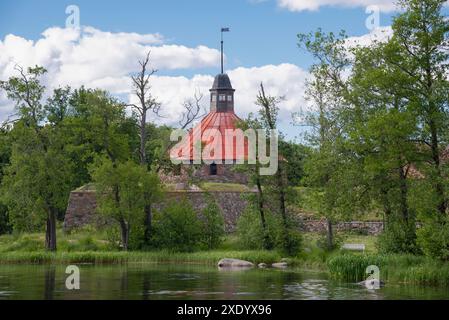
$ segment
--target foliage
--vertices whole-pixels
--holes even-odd
[[[154,216],[152,242],[156,248],[178,251],[193,251],[199,248],[203,239],[202,228],[201,222],[198,218],[197,214],[193,209],[190,203],[186,200],[171,203],[160,212],[156,212]]]
[[[207,199],[207,205],[202,211],[201,217],[203,242],[207,249],[214,249],[218,247],[222,242],[225,234],[224,223],[224,219],[220,209],[214,200],[210,195]]]
[[[427,255],[431,257],[446,261],[449,260],[449,220],[446,216],[445,221],[446,222],[442,224],[440,219],[428,219],[424,225],[417,231],[418,235],[418,243],[423,252]]]
[[[291,141],[279,140],[279,152],[285,159],[285,167],[287,180],[289,185],[294,186],[299,186],[304,176],[304,165],[310,153],[310,148],[304,145]]]
[[[122,246],[125,250],[130,249],[136,249],[143,244],[138,240],[143,238],[143,233],[140,227],[143,223],[144,213],[144,209],[146,205],[150,204],[158,198],[161,192],[159,179],[156,174],[148,172],[145,166],[138,165],[132,161],[120,163],[114,163],[106,158],[98,159],[96,164],[92,166],[92,177],[96,185],[98,206],[98,211],[102,214],[112,219],[120,226]]]
[[[244,249],[263,249],[264,237],[268,237],[272,243],[278,236],[280,227],[279,222],[270,211],[266,211],[265,215],[266,223],[265,231],[259,219],[259,214],[257,210],[251,206],[248,206],[238,219],[237,224],[237,233],[240,246]]]

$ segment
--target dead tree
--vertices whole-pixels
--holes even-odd
[[[197,120],[201,119],[206,113],[205,108],[201,105],[201,101],[204,95],[197,90],[192,98],[184,100],[183,105],[184,110],[181,115],[181,117],[178,122],[181,129],[185,129]]]
[[[147,115],[148,111],[151,111],[158,115],[161,105],[151,93],[150,77],[156,73],[157,69],[149,69],[150,57],[150,50],[143,60],[139,61],[140,71],[135,75],[131,77],[133,82],[134,92],[138,99],[138,104],[129,104],[138,117],[138,126],[140,139],[139,156],[141,165],[147,166],[146,145],[148,139],[146,123],[147,123]],[[151,204],[145,206],[145,241],[148,245],[151,235],[152,215]]]
[[[145,148],[147,140],[147,127],[146,129],[147,115],[148,111],[151,111],[158,115],[161,105],[151,93],[150,77],[156,73],[156,69],[149,70],[150,52],[148,52],[144,60],[139,61],[140,69],[139,73],[131,78],[133,82],[134,92],[138,99],[138,104],[129,104],[138,117],[138,124],[140,140],[139,156],[141,165],[147,165],[146,152]]]

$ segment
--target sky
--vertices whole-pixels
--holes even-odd
[[[308,54],[297,47],[297,34],[310,32],[320,28],[326,31],[338,32],[343,29],[354,39],[363,41],[380,32],[387,30],[393,16],[397,14],[391,0],[226,0],[176,0],[153,1],[133,0],[122,1],[90,0],[68,1],[62,0],[0,0],[0,80],[5,80],[15,74],[14,65],[26,66],[43,65],[49,71],[43,80],[49,91],[62,85],[81,86],[104,89],[125,102],[134,102],[129,75],[139,70],[138,60],[143,58],[147,51],[151,49],[151,66],[159,71],[151,79],[153,93],[163,105],[162,118],[154,120],[160,123],[175,124],[180,115],[183,101],[192,97],[196,91],[202,93],[204,106],[208,107],[208,90],[212,85],[213,77],[220,72],[220,27],[230,27],[230,32],[224,34],[225,68],[235,89],[235,111],[242,119],[250,112],[257,110],[254,102],[259,83],[263,82],[269,94],[285,96],[285,100],[280,107],[280,129],[288,138],[293,139],[301,134],[301,129],[293,125],[291,113],[309,109],[304,99],[304,85],[312,59]],[[13,113],[13,103],[7,99],[4,93],[0,93],[0,122]],[[375,29],[367,28],[366,21],[372,11],[366,13],[367,8],[374,5],[379,11],[379,24]],[[73,4],[79,8],[80,27],[76,28],[66,22],[72,12],[66,13],[66,8]]]

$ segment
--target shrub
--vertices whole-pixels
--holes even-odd
[[[276,242],[276,246],[287,255],[293,256],[297,255],[300,251],[302,246],[302,234],[298,231],[298,227],[296,223],[291,218],[285,231],[284,227],[277,229]]]
[[[188,201],[185,200],[173,203],[160,212],[155,213],[153,221],[152,242],[155,247],[176,251],[192,251],[199,248],[202,238],[202,225],[191,205]]]
[[[273,245],[276,242],[277,236],[280,232],[280,225],[277,219],[269,211],[265,212],[266,228],[266,235],[265,233],[262,226],[259,212],[250,206],[248,206],[239,218],[237,222],[237,232],[239,245],[245,249],[264,249],[264,237],[266,236]]]
[[[276,248],[288,255],[294,256],[298,254],[301,248],[302,242],[302,238],[301,234],[298,230],[298,226],[295,219],[293,217],[289,217],[287,231],[282,224],[281,217],[268,211],[265,211],[266,228],[265,233],[262,226],[259,211],[250,206],[249,205],[237,221],[237,232],[240,246],[245,249],[264,249],[264,242],[267,241],[271,244],[270,249]]]
[[[202,228],[203,242],[206,248],[211,249],[217,248],[223,241],[224,231],[224,219],[219,207],[217,205],[213,199],[210,198],[206,200],[208,203],[206,207],[202,212]]]
[[[425,255],[442,260],[449,260],[449,221],[440,222],[435,219],[426,223],[417,231],[418,239],[418,243],[422,250]],[[449,220],[449,219],[445,218],[445,220]]]
[[[419,253],[420,251],[417,245],[416,240],[415,225],[408,225],[402,222],[388,222],[387,227],[378,238],[377,245],[379,252],[384,253]],[[413,219],[413,224],[415,223]]]

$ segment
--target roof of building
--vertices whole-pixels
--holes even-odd
[[[180,160],[194,160],[194,147],[201,143],[202,156],[202,160],[222,161],[223,160],[244,160],[248,159],[248,142],[243,135],[242,130],[235,130],[240,118],[235,114],[233,109],[226,109],[226,111],[219,112],[215,110],[211,110],[201,121],[201,122],[188,132],[181,142],[171,149],[170,153],[172,158]],[[218,74],[215,79],[211,90],[218,90],[222,89],[229,90],[233,90],[230,80],[227,74]]]
[[[171,156],[180,160],[194,160],[194,146],[201,140],[202,159],[211,161],[234,160],[246,160],[248,157],[248,142],[243,135],[242,130],[236,130],[236,125],[240,119],[234,112],[229,111],[227,112],[211,112],[196,126],[188,132],[183,141],[171,150]]]
[[[229,76],[226,74],[219,74],[215,76],[212,88],[209,90],[218,90],[222,89],[229,90],[233,90]]]

